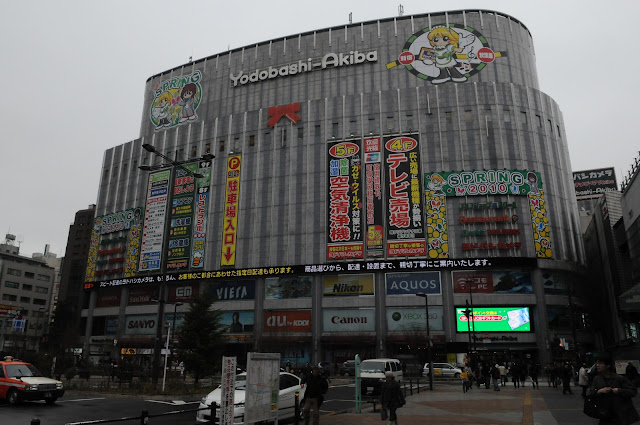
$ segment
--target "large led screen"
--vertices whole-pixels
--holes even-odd
[[[471,323],[471,331],[480,332],[531,332],[530,308],[526,307],[483,307],[481,308],[473,308],[473,319]],[[465,308],[456,308],[456,320],[458,332],[469,332],[469,324],[465,315]]]

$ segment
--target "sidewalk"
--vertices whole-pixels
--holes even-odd
[[[475,387],[465,394],[459,385],[436,383],[433,391],[426,390],[406,396],[407,404],[398,410],[398,423],[404,425],[421,424],[425,423],[443,425],[487,425],[491,424],[560,425],[552,416],[543,397],[543,392],[555,390],[547,388],[534,389],[530,386],[516,389],[511,386],[502,387],[500,392]],[[323,415],[320,422],[324,425],[385,424],[380,418],[379,405],[376,406],[377,411],[373,413],[373,407],[369,404],[364,404],[360,414],[356,414],[354,409],[343,413]],[[576,415],[577,423],[586,424],[598,423],[585,416],[580,411]]]

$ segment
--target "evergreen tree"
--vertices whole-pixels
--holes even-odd
[[[176,332],[178,339],[176,349],[179,359],[184,363],[185,371],[191,373],[197,383],[200,379],[213,373],[220,368],[222,351],[224,345],[223,332],[220,326],[221,313],[217,310],[210,309],[212,303],[211,298],[206,295],[199,295],[192,300],[189,311],[185,315],[184,322]]]

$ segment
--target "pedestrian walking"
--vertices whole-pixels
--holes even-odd
[[[500,374],[499,365],[495,364],[493,368],[491,368],[490,372],[493,383],[494,389],[494,391],[500,391],[499,382],[500,378]]]
[[[633,385],[637,387],[638,385],[638,371],[636,367],[630,362],[629,362],[626,367],[625,372],[625,376]]]
[[[301,387],[304,388],[306,384],[305,397],[304,396],[305,401],[303,410],[304,414],[304,424],[309,425],[310,419],[309,411],[313,410],[313,425],[319,425],[319,409],[324,400],[324,396],[328,389],[328,382],[319,372],[319,367],[313,367],[311,375],[305,375],[301,382]]]
[[[464,366],[461,371],[460,376],[461,380],[463,389],[463,393],[467,392],[469,388],[469,375],[466,368]]]
[[[499,367],[500,374],[501,386],[506,386],[507,380],[507,368],[502,364],[500,364]]]
[[[568,392],[569,394],[573,394],[570,387],[570,384],[572,376],[572,371],[568,362],[565,362],[563,370],[562,368],[561,376],[563,387],[563,395],[564,395]]]
[[[382,409],[386,409],[389,411],[388,418],[389,420],[388,425],[398,425],[396,410],[405,405],[405,398],[399,383],[395,381],[395,377],[391,371],[387,371],[385,374],[385,381],[382,385],[381,389],[380,402],[382,406]]]
[[[550,373],[553,388],[558,388],[559,371],[556,364],[552,362]]]
[[[520,368],[519,364],[514,362],[510,368],[510,372],[512,376],[512,381],[515,389],[520,387],[520,381],[519,383],[520,375]]]
[[[540,369],[540,364],[537,362],[535,362],[531,364],[529,372],[529,376],[531,377],[533,387],[535,388],[539,388],[538,378],[538,374]]]
[[[586,398],[587,390],[589,384],[588,369],[586,363],[583,363],[580,369],[579,368],[578,383],[582,388],[582,398]]]
[[[491,380],[491,369],[489,365],[483,365],[482,372],[485,385],[485,389],[489,389],[490,388]]]
[[[607,417],[600,420],[599,425],[627,425],[635,423],[640,420],[640,416],[633,405],[632,398],[637,395],[637,388],[626,378],[616,374],[613,370],[611,357],[605,355],[597,359],[597,369],[598,373],[592,382],[589,394],[595,396],[598,403],[606,408],[608,413]]]

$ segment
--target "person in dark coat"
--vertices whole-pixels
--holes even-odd
[[[566,362],[561,372],[561,376],[563,387],[563,395],[567,393],[567,391],[570,395],[574,393],[572,393],[570,385],[572,377],[572,370],[568,362]]]
[[[558,377],[558,372],[559,372],[556,364],[554,363],[552,363],[551,367],[551,371],[550,373],[551,379],[553,386],[553,388],[558,388],[558,382],[557,382],[559,375]]]
[[[610,417],[606,419],[601,419],[599,425],[629,425],[635,423],[640,420],[640,416],[633,405],[632,398],[636,396],[637,392],[636,388],[628,379],[613,372],[611,358],[607,356],[602,356],[597,361],[597,369],[598,373],[591,384],[589,395],[595,395],[600,403],[609,406]]]
[[[638,376],[638,371],[636,367],[631,363],[629,362],[626,367],[625,372],[625,377],[635,386],[637,386]]]
[[[539,388],[538,377],[539,372],[540,368],[540,364],[537,362],[532,362],[529,368],[529,375],[531,378],[533,387],[535,388]]]
[[[398,425],[396,411],[405,404],[405,399],[399,384],[395,379],[395,377],[391,371],[387,371],[385,374],[386,381],[382,384],[381,390],[380,401],[383,409],[389,409],[389,425]]]
[[[513,362],[510,368],[510,372],[512,377],[512,381],[515,389],[520,387],[520,364]]]
[[[490,366],[487,364],[482,366],[482,373],[484,381],[485,387],[487,389],[489,389],[491,384],[491,370]]]
[[[313,408],[313,425],[319,425],[319,409],[324,399],[324,395],[328,389],[328,382],[319,372],[319,367],[313,367],[311,375],[305,375],[300,383],[302,388],[306,387],[304,398],[305,402],[303,407],[304,417],[304,424],[308,425],[310,420],[310,412]]]

